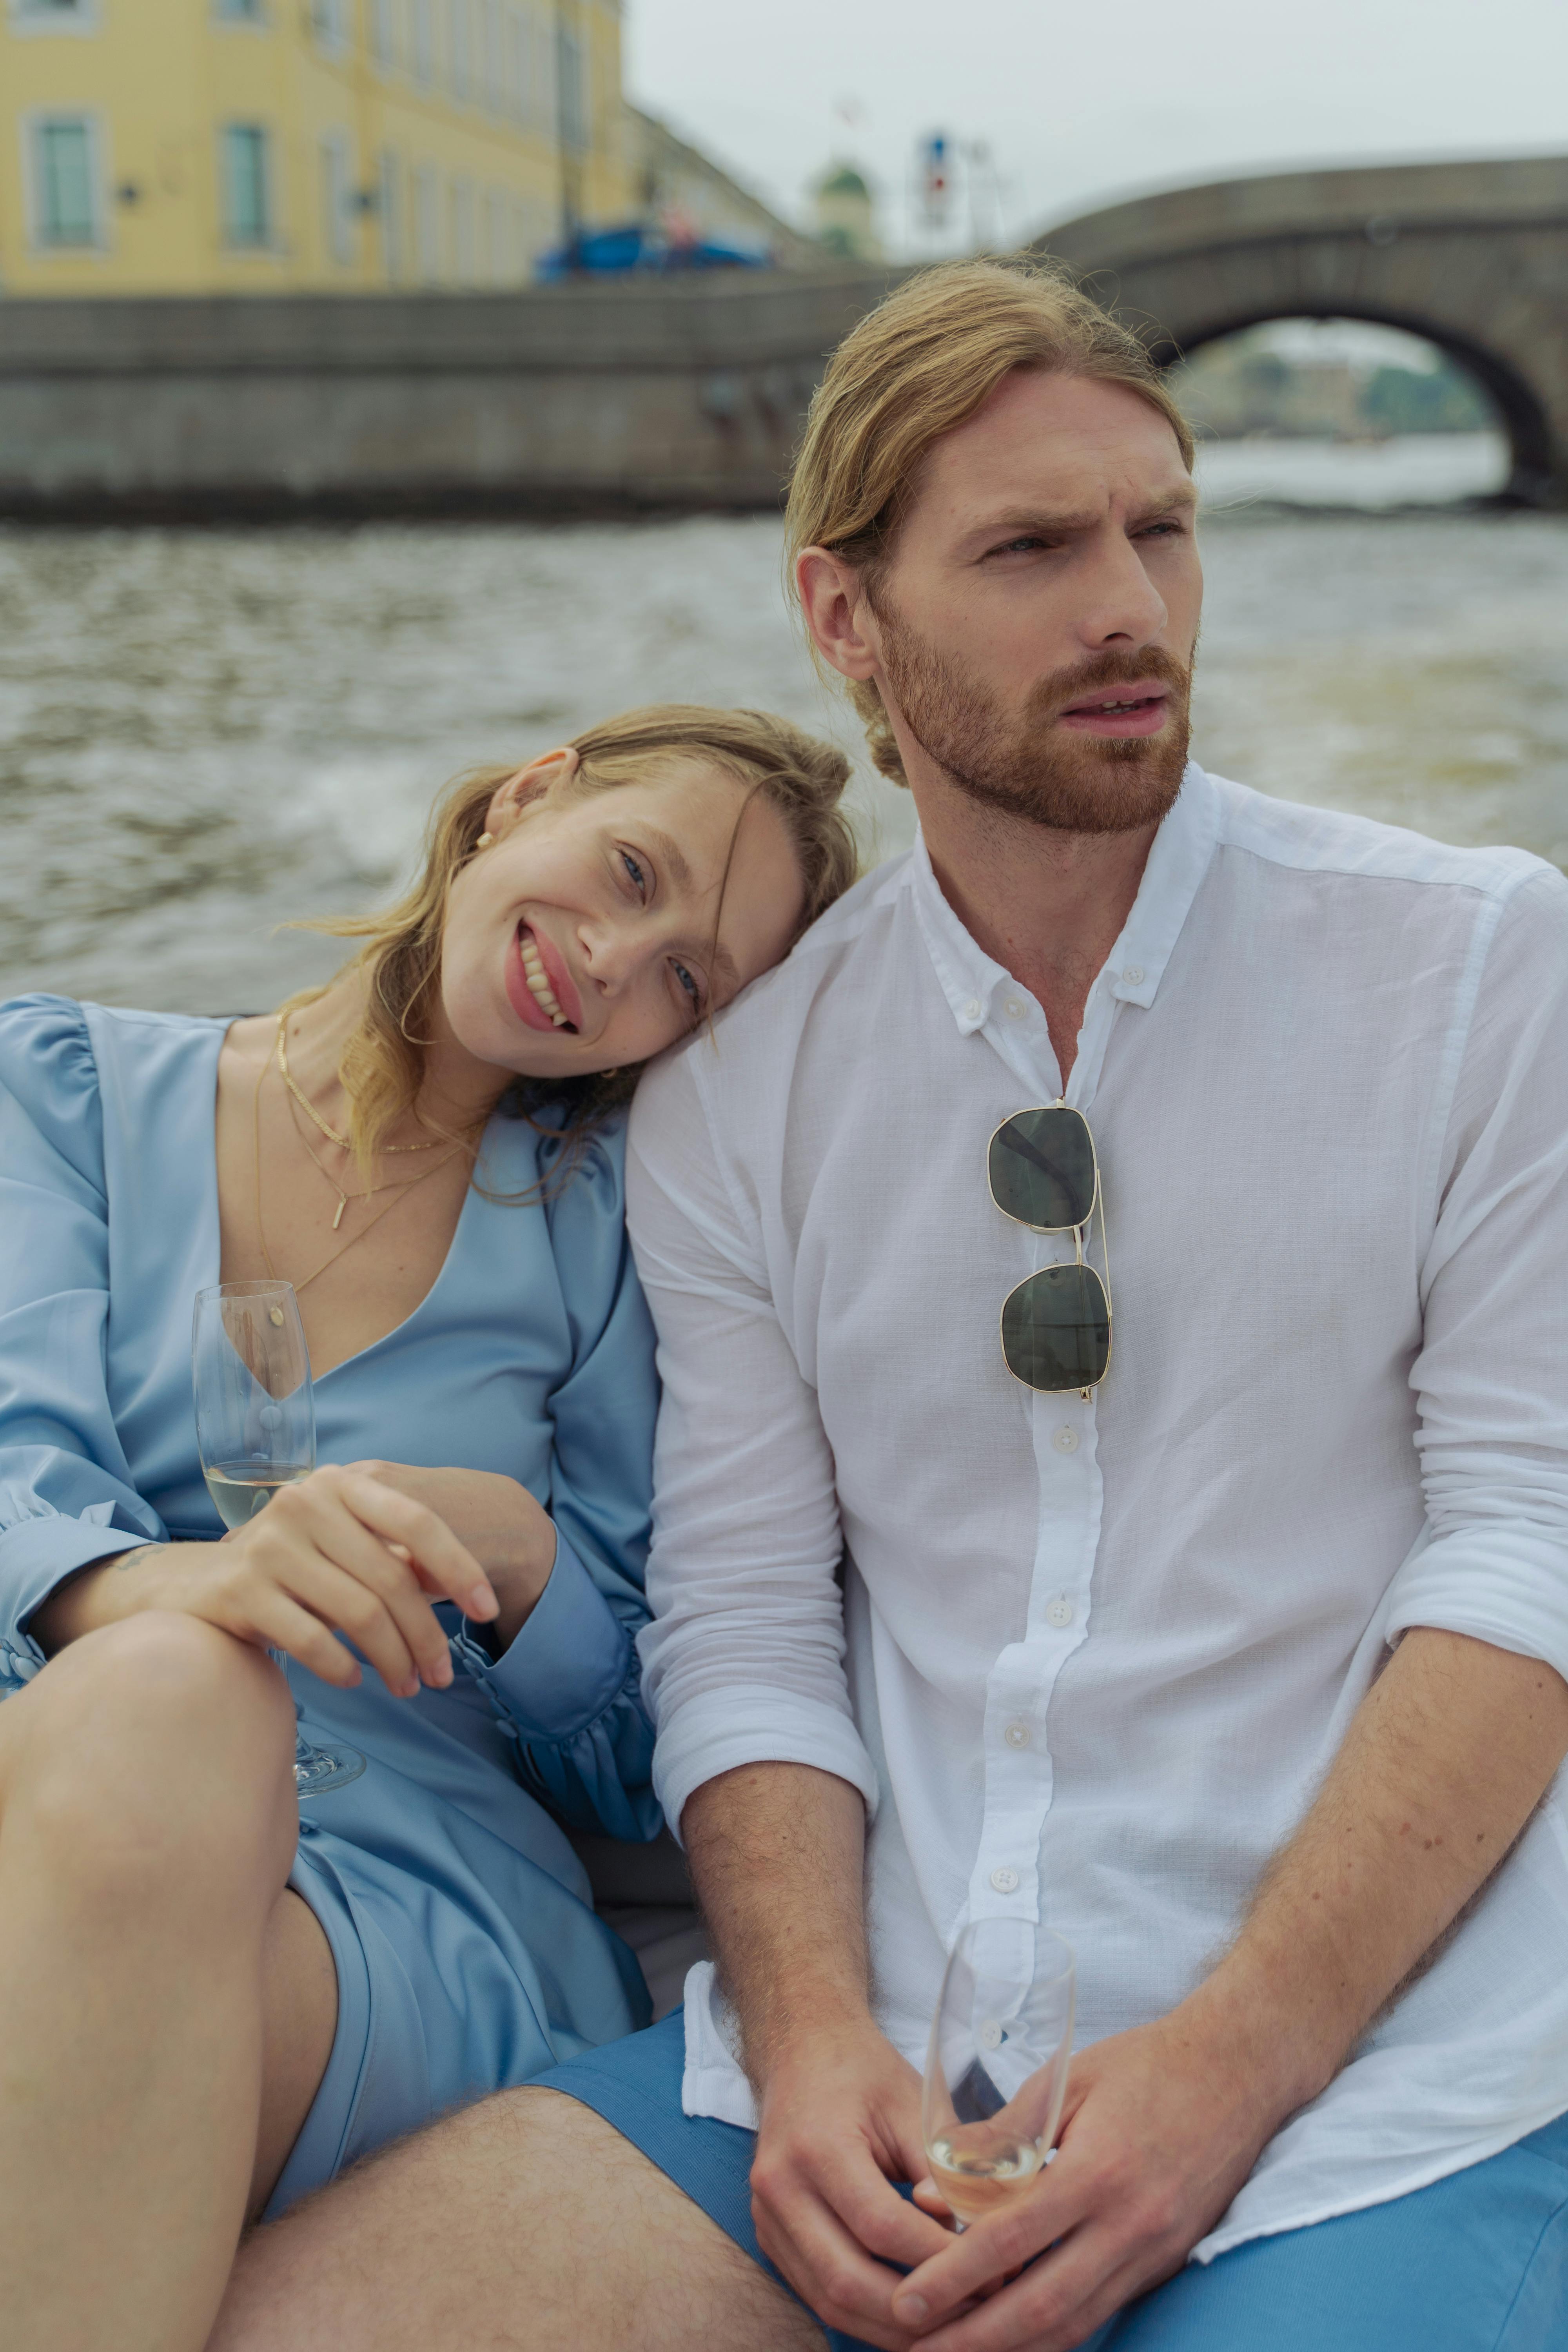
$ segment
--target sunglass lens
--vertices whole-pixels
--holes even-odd
[[[992,1138],[989,1151],[989,1180],[994,1201],[1005,1213],[1033,1228],[1058,1231],[1087,1224],[1093,1210],[1096,1187],[1095,1154],[1088,1126],[1079,1111],[1059,1105],[1021,1111],[1005,1121]]]
[[[1089,1266],[1068,1263],[1047,1266],[1026,1278],[1005,1299],[1002,1313],[1002,1346],[1008,1369],[1018,1381],[1041,1392],[1091,1388],[1104,1377],[1109,1362],[1110,1340],[1109,1304],[1099,1275]]]

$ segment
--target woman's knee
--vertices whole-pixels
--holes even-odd
[[[132,1877],[149,1889],[168,1871],[278,1880],[286,1875],[297,1830],[291,1772],[293,1712],[285,1682],[263,1654],[194,1618],[156,1611],[86,1636],[58,1655],[16,1700],[5,1810],[14,1829],[19,1809],[61,1864],[88,1881]]]

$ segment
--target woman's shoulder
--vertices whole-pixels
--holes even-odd
[[[103,1007],[58,995],[37,992],[0,1002],[0,1085],[37,1122],[53,1130],[66,1130],[86,1119],[100,1126],[104,1078],[111,1066],[118,1080],[132,1082],[143,1067],[148,1083],[166,1077],[170,1052],[221,1035],[226,1024],[198,1018]]]

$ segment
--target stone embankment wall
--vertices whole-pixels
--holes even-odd
[[[0,301],[0,514],[26,520],[612,512],[669,507],[773,507],[824,357],[889,280],[848,268],[805,277],[747,272],[497,294]]]

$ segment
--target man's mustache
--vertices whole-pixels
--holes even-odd
[[[1162,649],[1149,648],[1139,654],[1109,652],[1040,680],[1029,692],[1026,713],[1031,720],[1051,719],[1090,695],[1116,687],[1156,678],[1183,698],[1190,692],[1191,670]]]

